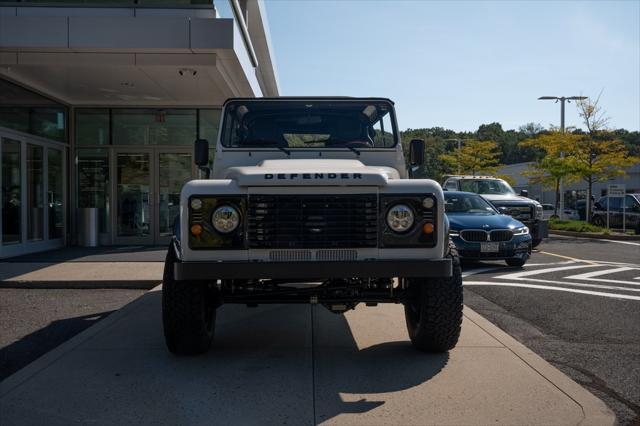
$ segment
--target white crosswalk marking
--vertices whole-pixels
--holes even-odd
[[[639,277],[623,279],[614,279],[607,277],[611,275],[627,273],[631,271],[640,271],[640,265],[611,262],[583,261],[577,259],[567,262],[561,262],[526,265],[526,270],[504,274],[498,273],[506,269],[502,267],[487,267],[463,272],[464,286],[497,286],[559,291],[628,300],[640,300],[640,286]],[[597,268],[599,269],[563,277],[562,273],[587,268]],[[533,266],[550,266],[557,265],[552,267],[530,268]],[[484,273],[482,278],[473,275]],[[497,272],[494,276],[491,272]]]
[[[535,270],[531,271],[527,270],[528,271],[514,273],[500,276],[499,278],[504,279],[521,279],[525,277],[530,276],[560,271],[577,269],[595,267],[602,266],[595,264],[581,264],[577,265],[549,268]]]
[[[640,285],[640,283],[635,282],[631,281],[610,279],[599,278],[597,279],[593,277],[599,277],[599,276],[611,274],[633,270],[639,270],[639,268],[625,267],[620,267],[622,268],[609,269],[601,271],[598,271],[564,277],[567,279],[580,280],[587,281],[606,282],[619,284]]]
[[[496,282],[484,281],[473,281],[464,283],[466,286],[481,285],[496,286],[529,288],[547,290],[560,291],[572,293],[584,294],[612,298],[631,300],[640,300],[640,296],[634,296],[622,294],[599,292],[562,287],[539,285],[523,283]]]

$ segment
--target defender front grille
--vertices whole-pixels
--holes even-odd
[[[376,247],[378,231],[377,200],[376,194],[323,195],[253,195],[249,196],[247,220],[247,237],[250,248],[353,248]]]

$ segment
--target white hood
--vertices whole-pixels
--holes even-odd
[[[386,186],[389,179],[399,179],[399,173],[391,167],[377,166],[366,166],[358,160],[342,159],[289,159],[285,160],[264,160],[255,166],[241,167],[229,167],[224,174],[224,179],[231,179],[236,181],[239,186],[380,186]]]

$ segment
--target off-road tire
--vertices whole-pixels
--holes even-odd
[[[592,224],[596,226],[604,228],[606,226],[605,221],[601,216],[594,216],[592,219]]]
[[[534,248],[541,244],[541,242],[544,240],[540,239],[533,239],[531,244],[532,248]]]
[[[515,258],[511,258],[513,259],[506,259],[505,262],[506,262],[508,266],[515,267],[522,267],[526,263],[527,259]]]
[[[174,281],[174,263],[177,259],[173,246],[170,246],[165,261],[162,289],[162,312],[165,341],[169,351],[177,355],[196,355],[206,353],[212,344],[215,326],[216,314],[216,303],[214,289],[207,283],[183,281]]]
[[[461,331],[463,300],[462,280],[460,262],[455,245],[450,240],[448,256],[452,260],[453,274],[450,278],[414,278],[408,279],[408,299],[405,304],[405,315],[408,332],[413,346],[422,351],[434,353],[447,351],[453,348],[457,344]]]

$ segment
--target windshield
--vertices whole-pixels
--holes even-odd
[[[491,180],[487,179],[480,179],[476,180],[468,179],[460,180],[460,191],[471,192],[479,194],[493,194],[514,195],[515,193],[508,183],[502,180],[496,179]]]
[[[242,100],[229,102],[226,106],[221,137],[222,145],[226,147],[241,148],[344,148],[348,149],[391,148],[396,145],[397,137],[392,105],[385,101],[350,100],[346,101],[328,100],[293,101],[289,100],[277,101]]]
[[[449,193],[445,192],[445,212],[448,213],[475,214],[473,215],[494,215],[498,214],[492,206],[488,202],[478,195],[472,194]]]

